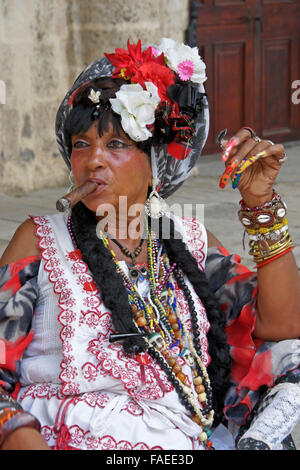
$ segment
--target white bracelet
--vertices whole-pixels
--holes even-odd
[[[249,233],[249,239],[252,241],[258,241],[262,239],[266,239],[277,240],[279,235],[285,231],[288,230],[288,225],[286,225],[280,229],[276,230],[269,230],[271,231],[264,234],[260,233],[254,235],[250,235]]]

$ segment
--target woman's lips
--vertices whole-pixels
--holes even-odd
[[[87,181],[93,182],[97,184],[98,185],[95,190],[91,193],[91,195],[95,193],[99,193],[107,184],[102,180],[97,178],[88,178]]]

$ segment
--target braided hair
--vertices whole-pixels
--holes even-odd
[[[219,309],[215,298],[209,286],[205,273],[199,269],[198,264],[175,229],[173,221],[168,219],[170,226],[170,236],[166,237],[160,231],[160,237],[171,263],[176,263],[177,267],[187,277],[206,310],[207,317],[210,324],[210,328],[207,334],[211,361],[207,369],[209,374],[213,393],[213,403],[216,420],[221,419],[225,393],[229,385],[229,378],[231,367],[230,354],[225,332],[225,320]],[[137,329],[133,319],[133,314],[128,299],[128,295],[120,274],[117,271],[111,254],[100,241],[96,233],[96,226],[97,222],[95,214],[80,202],[72,209],[71,226],[77,245],[81,252],[83,259],[87,264],[99,289],[103,302],[111,312],[113,325],[118,334],[137,333]],[[113,97],[123,82],[106,78],[97,80],[82,88],[74,100],[73,107],[66,121],[66,127],[71,148],[71,136],[88,130],[93,123],[92,104],[88,97],[88,93],[92,84],[95,91],[101,90],[102,103],[98,121],[98,130],[100,137],[108,128],[108,124],[112,124],[113,128],[118,132],[122,131],[119,116],[114,114],[108,104],[109,98]],[[130,354],[147,350],[147,344],[141,335],[124,338],[123,344],[124,352]],[[150,157],[151,139],[136,144]],[[162,217],[161,228],[166,221]],[[180,278],[176,277],[180,285]]]
[[[215,299],[210,289],[204,272],[199,269],[197,262],[186,247],[182,239],[176,234],[173,222],[170,218],[171,228],[171,237],[162,241],[171,263],[176,263],[177,267],[186,275],[205,308],[210,327],[208,334],[209,353],[211,360],[207,370],[209,375],[213,392],[213,403],[216,419],[221,418],[224,401],[224,396],[228,387],[231,364],[229,349],[226,339],[224,318],[219,310]],[[97,221],[94,213],[87,208],[81,201],[72,209],[71,224],[76,243],[82,254],[82,258],[87,264],[99,289],[103,302],[111,312],[113,325],[118,334],[137,333],[133,318],[133,314],[128,299],[128,295],[120,274],[116,271],[114,262],[111,254],[100,241],[96,233],[96,225]],[[135,336],[124,339],[123,344],[124,351],[129,354],[147,350],[147,345],[142,336]]]

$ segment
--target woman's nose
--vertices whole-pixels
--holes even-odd
[[[90,155],[88,159],[88,165],[90,169],[94,169],[100,167],[104,167],[105,165],[105,152],[103,148],[103,144],[102,146],[100,142],[99,143],[95,143],[92,147]]]

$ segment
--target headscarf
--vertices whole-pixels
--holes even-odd
[[[151,146],[152,171],[159,197],[167,198],[173,194],[183,183],[187,179],[201,154],[207,138],[209,127],[209,111],[203,83],[207,77],[200,76],[205,66],[198,54],[198,49],[177,43],[170,39],[163,39],[160,47],[148,46],[142,50],[140,40],[137,45],[131,45],[128,40],[128,50],[122,49],[116,49],[116,54],[105,54],[106,57],[94,61],[79,75],[59,106],[56,118],[56,137],[59,150],[65,162],[70,170],[70,150],[67,144],[68,140],[65,128],[66,120],[72,108],[73,99],[79,88],[96,79],[107,77],[127,77],[131,70],[131,80],[127,82],[132,84],[134,80],[137,86],[142,83],[144,90],[147,82],[151,80],[151,70],[168,69],[176,78],[176,84],[168,88],[168,100],[161,99],[161,106],[156,109],[156,121],[160,109],[160,122],[169,122],[173,112],[175,118],[172,122],[173,129],[182,126],[177,132],[177,137],[171,142],[159,142]],[[136,78],[142,69],[139,65],[144,61],[146,72],[145,81]],[[162,98],[162,88],[158,82],[153,79]],[[192,110],[193,118],[185,122],[187,110],[188,115]],[[181,132],[185,137],[180,142]],[[134,73],[130,66],[136,66]],[[178,120],[178,116],[183,116],[182,120]],[[202,70],[198,69],[201,61]],[[183,113],[178,112],[178,106]]]

